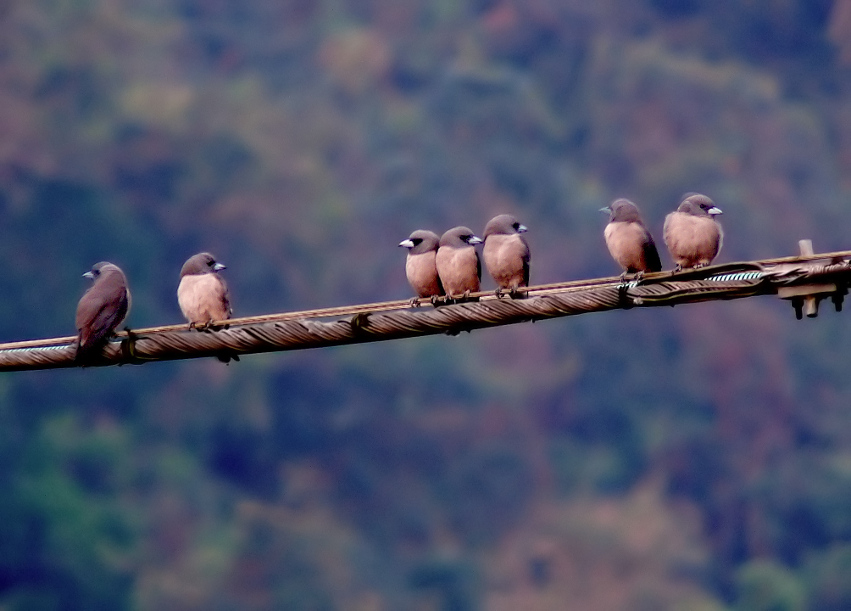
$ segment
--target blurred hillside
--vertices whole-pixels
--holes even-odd
[[[851,329],[844,314],[797,322],[788,303],[754,299],[659,310],[617,312],[466,334],[242,359],[227,367],[214,360],[110,369],[6,374],[0,380],[0,610],[155,609],[441,610],[662,609],[830,610],[851,608],[851,377]],[[722,262],[794,254],[799,238],[813,238],[817,252],[851,248],[846,219],[851,186],[851,3],[846,0],[468,0],[0,0],[0,279],[0,341],[70,335],[86,269],[103,258],[123,266],[133,289],[132,327],[180,322],[175,294],[180,266],[193,253],[210,249],[225,265],[237,316],[409,297],[399,242],[415,228],[482,227],[495,213],[512,212],[529,228],[534,284],[617,273],[603,243],[601,206],[622,195],[638,203],[660,242],[663,217],[687,190],[705,192],[725,211]]]

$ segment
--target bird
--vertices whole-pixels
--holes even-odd
[[[693,193],[686,196],[675,212],[667,215],[664,224],[664,240],[676,265],[676,272],[686,268],[699,268],[709,265],[721,249],[723,241],[723,230],[720,224],[715,220],[716,216],[722,214],[722,210],[718,208],[710,198],[701,194]]]
[[[484,230],[483,258],[489,272],[498,285],[496,292],[497,297],[501,297],[503,290],[508,290],[512,298],[522,297],[523,293],[517,289],[528,286],[529,280],[530,249],[525,239],[521,234],[527,231],[527,227],[519,223],[514,216],[507,214],[502,214],[495,217],[488,222]]]
[[[117,328],[126,318],[131,306],[131,297],[125,274],[117,265],[104,261],[96,264],[82,276],[94,281],[93,285],[87,290],[78,303],[75,322],[78,333],[76,344],[75,360],[79,363],[85,363],[97,356]]]
[[[180,280],[177,292],[178,302],[183,315],[189,322],[189,328],[209,330],[213,321],[221,321],[229,319],[232,314],[227,286],[219,271],[227,267],[216,261],[215,257],[206,251],[192,256],[184,264],[180,273]]]
[[[411,299],[411,304],[415,305],[419,298],[432,298],[432,303],[445,294],[443,286],[437,272],[436,257],[440,238],[436,233],[426,230],[416,230],[406,239],[399,243],[399,247],[408,249],[405,268],[408,282],[418,296]]]
[[[620,197],[599,211],[609,213],[609,221],[604,230],[604,236],[607,247],[612,257],[624,270],[622,278],[628,273],[639,275],[645,272],[659,272],[662,268],[660,258],[654,241],[640,214],[638,207],[631,201]]]
[[[470,228],[459,226],[446,231],[441,237],[436,257],[436,265],[439,277],[446,294],[446,299],[466,298],[470,293],[478,292],[480,287],[481,269],[481,263],[475,245],[482,242],[481,238],[477,237]]]

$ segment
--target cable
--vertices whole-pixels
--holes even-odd
[[[186,324],[121,331],[104,348],[101,359],[86,366],[105,366],[215,356],[226,359],[243,354],[300,349],[378,341],[443,333],[452,335],[476,329],[621,308],[662,306],[701,301],[737,299],[762,294],[777,294],[782,286],[818,284],[818,293],[831,286],[837,308],[841,306],[841,297],[851,281],[850,250],[803,257],[788,257],[752,262],[732,263],[679,272],[659,272],[628,280],[615,277],[581,280],[528,287],[526,299],[497,298],[492,292],[480,292],[471,296],[474,300],[435,307],[412,307],[408,300],[327,308],[240,318],[220,322],[228,326],[212,331],[189,330]],[[74,367],[74,336],[0,344],[0,371],[12,371]]]

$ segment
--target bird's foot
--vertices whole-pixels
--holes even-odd
[[[437,307],[441,302],[445,302],[445,298],[441,296],[437,295],[432,295],[430,299],[431,303],[434,307]]]
[[[220,330],[228,329],[229,325],[226,323],[219,324],[215,324],[215,321],[213,319],[209,319],[205,324],[203,330],[210,333],[219,331]]]
[[[528,294],[528,290],[522,290],[526,287],[512,287],[509,291],[509,295],[511,299],[522,299],[526,298]]]
[[[409,307],[415,308],[420,306],[419,297],[413,297],[408,300]]]
[[[136,343],[138,339],[138,335],[132,331],[129,327],[125,326],[124,329],[127,334],[127,338],[121,341],[120,345],[123,359],[124,360],[118,364],[120,366],[127,363],[141,363],[155,360],[157,358],[141,356],[136,352]]]
[[[499,299],[503,298],[504,294],[502,287],[497,287],[495,291],[495,295],[497,299]]]
[[[127,334],[127,338],[120,343],[123,360],[125,362],[131,362],[137,359],[135,347],[135,343],[137,339],[137,335],[127,326],[123,327]],[[120,365],[124,363],[123,362],[118,364]]]

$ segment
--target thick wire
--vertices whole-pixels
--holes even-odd
[[[804,257],[789,257],[753,262],[727,264],[680,272],[660,272],[629,280],[616,277],[574,281],[529,287],[525,299],[497,298],[491,291],[471,295],[474,300],[435,307],[412,307],[408,300],[255,316],[230,320],[227,327],[208,331],[189,330],[186,324],[164,326],[121,332],[104,347],[102,358],[86,366],[105,366],[214,356],[225,358],[244,354],[301,349],[377,341],[443,333],[452,335],[475,329],[621,308],[648,307],[724,299],[736,299],[762,294],[775,294],[780,286],[829,281],[844,289],[851,281],[850,250]],[[78,366],[74,359],[74,336],[0,344],[0,372],[70,367]]]

